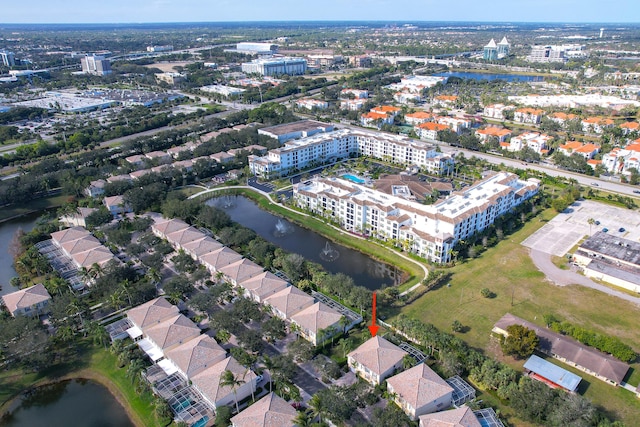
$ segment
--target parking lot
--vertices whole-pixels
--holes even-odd
[[[640,241],[640,215],[635,211],[616,207],[596,202],[583,200],[574,203],[566,210],[555,217],[535,233],[528,237],[522,244],[527,247],[558,256],[563,256],[584,237],[606,228],[610,234],[634,241]],[[589,226],[588,219],[591,218],[600,223]],[[624,231],[620,232],[621,227]]]

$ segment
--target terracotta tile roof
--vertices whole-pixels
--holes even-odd
[[[414,367],[387,379],[387,383],[392,387],[394,392],[398,394],[400,398],[408,403],[415,409],[419,408],[452,393],[454,389],[447,383],[424,362]]]
[[[406,114],[404,118],[424,119],[432,118],[434,116],[430,113],[428,113],[424,111],[418,111],[418,112]]]
[[[419,125],[418,126],[419,128],[424,129],[430,130],[441,131],[449,129],[449,127],[445,125],[437,123],[431,122],[427,122]]]
[[[308,307],[314,303],[314,299],[310,296],[293,285],[286,288],[269,297],[265,301],[272,307],[285,315],[286,318],[291,318],[291,316]]]
[[[166,234],[167,240],[178,245],[182,246],[183,244],[197,242],[202,240],[207,236],[202,232],[191,226],[168,234]]]
[[[516,110],[516,112],[520,113],[525,114],[535,115],[535,116],[544,114],[544,111],[540,109],[528,108],[521,108]]]
[[[182,314],[178,314],[157,324],[143,328],[143,332],[159,347],[164,350],[169,349],[177,345],[183,344],[199,335],[201,331],[192,321]]]
[[[382,374],[400,362],[408,353],[383,338],[376,335],[348,354],[348,358],[351,358],[361,365],[378,375]]]
[[[247,259],[243,259],[223,267],[217,269],[233,280],[238,284],[245,280],[249,279],[263,272],[264,268],[251,261]]]
[[[257,376],[250,370],[248,371],[232,357],[228,357],[195,375],[191,380],[197,387],[200,392],[209,400],[214,403],[234,393],[231,386],[220,387],[220,383],[223,373],[227,370],[231,372],[238,378],[248,383],[254,380]]]
[[[457,96],[453,95],[440,95],[435,97],[436,100],[444,101],[448,101],[452,102],[457,100],[458,98]]]
[[[297,411],[287,402],[274,393],[270,393],[231,419],[233,427],[292,427],[295,425],[294,420],[297,415]]]
[[[388,115],[384,113],[369,112],[362,115],[362,117],[366,119],[374,119],[372,120],[380,119],[384,119],[388,118]]]
[[[622,124],[619,127],[631,130],[638,130],[640,127],[640,123],[636,122],[626,122]]]
[[[142,329],[159,323],[178,314],[179,310],[176,306],[170,303],[164,298],[164,297],[160,297],[128,310],[126,314],[129,319],[138,327]]]
[[[7,294],[2,297],[4,304],[9,312],[13,314],[19,309],[26,308],[50,299],[51,298],[45,287],[41,284],[36,284],[36,285]]]
[[[261,300],[268,296],[280,291],[289,286],[289,283],[270,272],[262,272],[262,273],[252,277],[239,283],[239,285]]]
[[[323,329],[326,329],[338,324],[342,316],[340,313],[321,302],[318,302],[293,315],[290,319],[299,325],[303,328],[310,331],[314,334]]]
[[[204,264],[208,265],[217,270],[232,263],[234,263],[242,259],[242,256],[228,247],[224,247],[217,250],[206,254],[200,257],[200,261]]]
[[[371,111],[375,112],[388,113],[396,113],[402,110],[400,109],[402,108],[386,105],[382,106],[378,106],[371,109]]]
[[[188,228],[190,226],[182,220],[174,219],[160,219],[152,225],[152,228],[156,230],[163,235],[167,235],[180,230]]]
[[[482,427],[482,425],[469,407],[463,406],[456,409],[432,413],[425,415],[419,417],[420,423],[420,427]]]
[[[222,248],[223,246],[221,243],[212,238],[207,236],[203,239],[190,242],[182,245],[185,251],[187,251],[193,254],[197,257],[217,250]]]
[[[63,243],[79,239],[90,235],[90,232],[82,227],[74,227],[55,232],[51,234],[52,239],[61,245]]]
[[[493,136],[501,136],[510,135],[511,133],[510,129],[500,128],[491,126],[483,129],[477,130],[476,132],[484,135]]]
[[[166,356],[190,378],[202,371],[226,358],[226,351],[212,338],[207,335],[203,334],[179,346],[167,351]]]

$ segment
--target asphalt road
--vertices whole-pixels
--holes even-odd
[[[640,195],[632,192],[635,190],[640,190],[640,187],[620,183],[616,181],[612,181],[570,172],[550,166],[539,164],[527,163],[525,164],[521,161],[490,154],[453,147],[440,143],[443,153],[452,154],[464,153],[467,158],[473,157],[480,158],[497,165],[502,164],[512,167],[522,169],[528,169],[544,173],[551,176],[558,177],[572,178],[582,185],[596,189],[602,190],[634,197],[640,197]]]

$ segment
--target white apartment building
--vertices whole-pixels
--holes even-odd
[[[93,55],[81,57],[82,72],[88,74],[97,75],[101,76],[111,74],[111,69],[109,60],[103,56]]]
[[[640,140],[637,140],[623,148],[616,147],[602,157],[602,166],[611,173],[618,174],[631,174],[630,169],[635,168],[636,170],[640,170]]]
[[[353,95],[355,99],[364,99],[368,98],[368,90],[364,90],[352,89],[348,88],[346,89],[342,89],[340,93],[340,97],[345,98],[349,98],[351,94],[352,95]]]
[[[316,99],[305,98],[296,101],[296,105],[301,108],[304,108],[309,110],[318,109],[324,109],[328,108],[329,104],[328,102]]]
[[[496,119],[501,120],[505,120],[504,111],[514,110],[515,106],[511,105],[497,104],[493,104],[484,107],[483,114],[484,117]]]
[[[319,134],[309,137],[287,142],[283,147],[270,150],[266,156],[249,156],[249,165],[251,172],[255,175],[267,178],[286,175],[296,170],[301,170],[314,164],[320,164],[334,161],[356,155],[361,155],[390,161],[395,163],[416,165],[433,173],[443,174],[453,167],[453,159],[436,151],[436,147],[430,143],[414,140],[401,136],[347,129],[341,129],[336,131]]]
[[[450,129],[458,134],[460,134],[463,130],[471,127],[471,121],[463,118],[454,117],[446,116],[439,116],[435,118],[435,122],[446,126]]]
[[[394,83],[385,87],[395,91],[403,91],[415,93],[421,93],[425,89],[432,87],[439,83],[446,83],[448,77],[430,76],[411,75],[403,77],[399,83]]]
[[[340,109],[345,109],[351,111],[357,111],[363,108],[367,100],[363,99],[350,99],[348,100],[341,100],[340,103]]]
[[[553,139],[551,136],[534,132],[527,132],[510,139],[509,143],[504,143],[507,145],[501,145],[502,148],[512,152],[519,151],[526,147],[530,148],[540,155],[548,151],[548,142]]]
[[[451,253],[457,242],[487,228],[501,215],[509,211],[538,192],[540,183],[537,179],[521,180],[515,174],[499,172],[433,205],[424,205],[401,196],[410,192],[401,188],[394,189],[394,196],[339,178],[318,178],[294,185],[294,199],[298,207],[322,214],[339,223],[346,230],[367,233],[381,239],[393,241],[407,250],[436,263],[445,263],[451,261]]]
[[[260,58],[247,63],[242,63],[242,72],[252,74],[259,74],[264,76],[285,75],[300,75],[305,73],[307,68],[307,60],[300,58],[281,57],[277,58]]]

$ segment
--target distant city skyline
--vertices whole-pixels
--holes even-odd
[[[610,4],[597,0],[494,0],[490,2],[482,2],[475,0],[460,0],[450,3],[437,2],[433,0],[418,2],[414,0],[326,0],[322,1],[278,0],[266,1],[244,0],[114,0],[107,2],[95,2],[83,0],[32,0],[28,2],[13,2],[3,7],[0,23],[116,23],[270,21],[414,21],[529,22],[623,23],[640,23],[640,0],[619,0]]]

